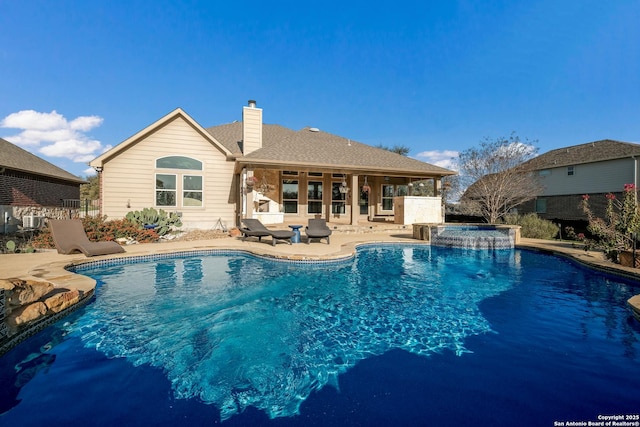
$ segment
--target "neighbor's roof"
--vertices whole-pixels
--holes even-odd
[[[374,147],[312,128],[307,128],[297,131],[277,125],[263,124],[263,142],[261,148],[245,156],[241,154],[240,146],[242,138],[242,122],[236,122],[212,127],[205,129],[231,152],[237,155],[237,163],[270,166],[277,165],[303,166],[307,168],[325,168],[349,170],[358,170],[371,173],[376,172],[424,175],[455,175],[456,172],[383,149]]]
[[[86,181],[60,168],[4,139],[0,138],[0,168],[5,168],[37,175],[44,176],[80,184],[85,183]]]
[[[556,149],[536,157],[523,164],[523,167],[536,170],[588,163],[632,157],[633,156],[640,156],[640,144],[617,141],[607,139],[573,146]]]

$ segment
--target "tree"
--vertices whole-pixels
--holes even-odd
[[[383,145],[378,145],[375,147],[382,149],[392,152],[405,156],[407,156],[410,151],[410,147],[396,145],[392,147],[388,147]]]
[[[537,141],[523,143],[516,134],[512,133],[509,138],[502,137],[495,139],[486,138],[480,142],[480,146],[468,149],[460,153],[458,159],[458,166],[462,188],[466,188],[461,198],[461,203],[476,209],[485,220],[490,223],[495,223],[512,209],[525,202],[534,198],[540,193],[542,188],[534,172],[526,170],[522,165],[537,154],[537,148],[531,145]]]
[[[100,191],[99,187],[100,183],[98,174],[87,178],[86,179],[87,183],[80,186],[80,196],[81,200],[95,200],[99,199]]]

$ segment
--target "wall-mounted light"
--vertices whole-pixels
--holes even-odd
[[[94,169],[97,173],[101,173],[103,171],[103,167],[101,166],[98,166],[94,167]]]

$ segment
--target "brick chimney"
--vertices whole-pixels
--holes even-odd
[[[243,115],[242,119],[243,129],[243,142],[242,147],[244,156],[258,149],[262,148],[262,109],[256,107],[256,100],[248,100],[248,106],[243,107]]]

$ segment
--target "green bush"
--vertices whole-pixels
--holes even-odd
[[[534,213],[523,215],[509,214],[504,217],[503,220],[505,224],[516,225],[521,226],[521,236],[525,238],[530,238],[550,240],[555,238],[557,235],[560,227],[550,221],[540,218]]]
[[[168,213],[162,209],[158,210],[151,208],[145,208],[141,211],[131,211],[126,214],[126,219],[142,228],[146,226],[153,226],[159,236],[163,236],[169,232],[174,227],[181,227],[182,225],[180,217],[175,213]]]

